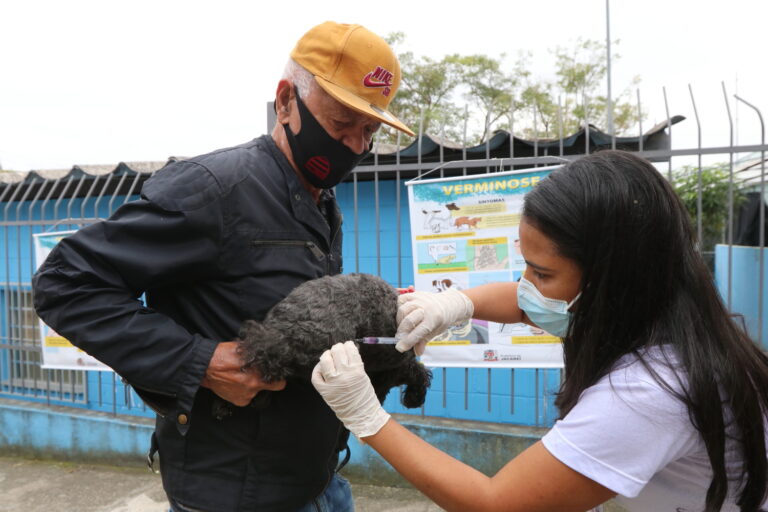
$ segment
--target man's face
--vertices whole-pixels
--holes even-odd
[[[309,97],[302,100],[315,118],[331,137],[341,142],[356,154],[361,154],[369,148],[374,134],[381,126],[380,122],[347,107],[336,100],[319,87],[313,84]],[[295,133],[299,132],[301,123],[298,113],[298,109],[294,103],[291,119],[291,128]],[[294,131],[294,122],[297,123]],[[294,96],[292,102],[296,101]]]

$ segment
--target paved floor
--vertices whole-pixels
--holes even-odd
[[[168,506],[161,485],[159,476],[140,469],[31,460],[20,458],[0,457],[0,512],[167,512]],[[363,485],[352,485],[357,512],[436,512],[442,510],[414,490],[409,489]]]
[[[158,476],[140,468],[131,468],[33,460],[15,457],[0,456],[0,512],[168,512],[168,505]],[[357,512],[438,512],[442,510],[414,489],[352,484]],[[605,512],[624,512],[622,508],[610,503],[605,507]]]

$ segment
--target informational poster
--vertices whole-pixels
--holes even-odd
[[[407,182],[409,202],[415,286],[416,290],[440,293],[450,288],[460,290],[494,282],[519,281],[526,266],[521,253],[518,234],[524,195],[557,167],[548,167],[521,171],[499,172],[476,177],[456,177],[440,179],[418,179]],[[446,367],[559,368],[563,366],[561,339],[526,324],[503,324],[474,320],[464,325],[456,326],[429,343],[422,360],[427,366]]]
[[[51,369],[111,371],[110,368],[75,346],[48,326],[41,320],[39,320],[42,354],[42,368]],[[36,269],[43,263],[53,249],[61,240],[76,231],[63,231],[59,232],[33,234]]]

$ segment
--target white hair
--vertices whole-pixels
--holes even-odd
[[[299,96],[305,99],[308,98],[314,87],[315,80],[313,75],[307,70],[290,57],[284,69],[282,78],[291,81],[298,91]]]

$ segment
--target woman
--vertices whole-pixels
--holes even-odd
[[[526,322],[563,337],[565,378],[557,398],[561,418],[543,438],[489,478],[432,447],[389,418],[374,396],[353,343],[340,344],[323,354],[313,376],[314,385],[350,431],[376,450],[415,486],[447,510],[585,511],[618,495],[618,501],[630,511],[755,511],[768,509],[766,498],[767,463],[768,358],[729,317],[698,251],[687,213],[670,186],[649,162],[624,152],[605,151],[571,163],[553,173],[526,196],[520,228],[521,248],[528,267],[520,283],[497,283],[453,293],[401,295],[399,312],[400,349],[422,350],[425,342],[455,322],[474,317],[503,323]]]

